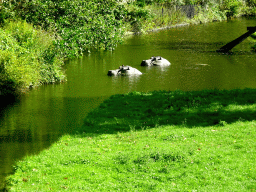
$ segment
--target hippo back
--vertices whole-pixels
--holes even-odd
[[[135,68],[128,66],[130,67],[126,70],[122,70],[121,72],[121,75],[141,75],[142,73],[138,70]]]
[[[167,60],[163,58],[160,59],[157,59],[151,63],[154,65],[159,66],[168,66],[172,64]]]

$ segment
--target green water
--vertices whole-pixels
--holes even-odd
[[[88,113],[111,95],[125,93],[132,91],[175,90],[179,89],[185,91],[209,89],[215,89],[256,88],[256,54],[251,52],[251,43],[248,39],[232,49],[232,54],[223,54],[215,52],[220,47],[246,32],[246,26],[256,26],[256,19],[239,19],[226,22],[189,26],[181,28],[176,28],[146,35],[134,36],[127,39],[113,51],[107,51],[92,52],[79,59],[68,61],[65,67],[68,83],[43,86],[33,90],[19,100],[1,109],[0,124],[0,182],[9,174],[13,172],[13,164],[18,160],[27,155],[36,154],[48,148],[63,135],[79,127]],[[111,69],[116,69],[121,65],[129,65],[141,71],[143,75],[136,77],[108,77],[107,72]],[[148,58],[159,55],[171,61],[171,66],[165,68],[157,67],[140,67],[141,61]]]

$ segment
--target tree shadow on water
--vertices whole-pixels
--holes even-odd
[[[76,134],[113,134],[119,132],[126,132],[132,130],[140,130],[157,127],[165,125],[175,125],[184,126],[188,128],[214,126],[220,126],[233,123],[237,121],[252,121],[256,119],[256,106],[255,102],[256,98],[256,90],[252,89],[246,89],[242,90],[224,90],[220,91],[216,90],[210,90],[190,92],[175,91],[171,92],[166,91],[162,91],[146,93],[133,92],[125,95],[114,95],[104,102],[95,110],[88,114],[84,122],[84,126],[77,130]]]
[[[20,101],[19,97],[18,97],[15,95],[0,95],[0,122],[5,112],[6,111],[11,107],[18,103]]]

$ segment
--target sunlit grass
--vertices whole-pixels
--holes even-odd
[[[255,118],[256,110],[254,102],[256,90],[247,89],[245,90],[186,92],[162,92],[142,93],[136,92],[124,95],[116,95],[105,101],[102,105],[87,116],[84,126],[73,134],[64,136],[47,150],[42,151],[39,155],[26,157],[23,161],[19,161],[15,167],[15,174],[8,178],[10,191],[127,191],[251,191],[256,190],[256,169],[255,160],[256,156],[255,149],[256,123]]]

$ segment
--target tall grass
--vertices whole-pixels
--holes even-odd
[[[23,21],[19,21],[15,22],[11,21],[3,28],[0,28],[0,85],[1,95],[5,95],[9,93],[17,92],[26,90],[30,87],[34,87],[40,84],[45,83],[52,83],[62,81],[65,79],[61,66],[63,65],[63,60],[59,57],[54,45],[55,39],[52,35],[42,30],[38,29],[37,30],[30,25]]]

